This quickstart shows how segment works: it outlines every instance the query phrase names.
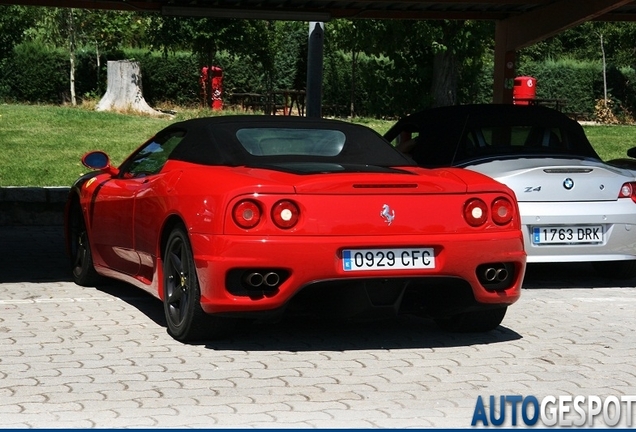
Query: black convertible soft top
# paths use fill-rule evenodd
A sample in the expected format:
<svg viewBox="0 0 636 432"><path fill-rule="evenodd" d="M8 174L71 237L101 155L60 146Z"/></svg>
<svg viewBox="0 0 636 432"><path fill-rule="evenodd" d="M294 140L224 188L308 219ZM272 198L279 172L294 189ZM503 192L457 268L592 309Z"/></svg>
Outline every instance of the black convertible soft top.
<svg viewBox="0 0 636 432"><path fill-rule="evenodd" d="M403 132L419 134L417 146L412 155L421 166L444 166L459 165L478 159L509 157L559 155L574 157L600 159L587 138L581 125L560 112L543 106L502 104L474 104L433 108L409 115L399 120L383 137L392 142ZM529 131L523 144L513 142L515 129ZM558 133L558 144L548 145L547 134ZM482 138L482 146L478 141Z"/></svg>
<svg viewBox="0 0 636 432"><path fill-rule="evenodd" d="M415 162L398 151L380 135L368 127L337 120L317 118L293 117L258 115L230 115L193 119L175 123L158 133L157 137L185 130L185 136L170 155L170 159L178 160L207 165L248 166L264 166L291 163L299 164L320 163L367 165L383 167L413 166ZM312 145L316 147L328 145L314 138L324 135L340 137L339 148L323 150L285 150L284 143L280 143L277 152L259 153L251 149L238 137L248 135L253 142L257 142L261 133L263 141L276 135L280 142L286 134L294 138L295 145Z"/></svg>

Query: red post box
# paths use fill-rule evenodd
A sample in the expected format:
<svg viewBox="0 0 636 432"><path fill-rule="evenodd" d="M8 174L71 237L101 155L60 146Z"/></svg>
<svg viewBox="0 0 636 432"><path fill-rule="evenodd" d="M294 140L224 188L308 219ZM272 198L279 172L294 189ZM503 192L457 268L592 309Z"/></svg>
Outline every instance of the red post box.
<svg viewBox="0 0 636 432"><path fill-rule="evenodd" d="M211 87L212 109L215 110L222 110L223 105L222 96L222 88L223 72L220 67L212 66L211 69Z"/></svg>
<svg viewBox="0 0 636 432"><path fill-rule="evenodd" d="M534 99L536 99L536 78L527 76L522 76L514 78L513 99L513 103L517 105L527 105L531 104Z"/></svg>
<svg viewBox="0 0 636 432"><path fill-rule="evenodd" d="M201 94L204 106L209 106L214 110L221 110L223 105L222 98L223 87L222 86L223 72L221 68L216 66L204 66L201 70L200 80L201 90Z"/></svg>

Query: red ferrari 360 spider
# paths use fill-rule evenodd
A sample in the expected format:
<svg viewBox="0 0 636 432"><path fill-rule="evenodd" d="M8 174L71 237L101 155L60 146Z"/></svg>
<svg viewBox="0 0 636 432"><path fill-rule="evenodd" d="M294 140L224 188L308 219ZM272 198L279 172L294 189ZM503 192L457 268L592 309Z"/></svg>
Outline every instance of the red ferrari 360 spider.
<svg viewBox="0 0 636 432"><path fill-rule="evenodd" d="M119 167L114 167L104 152L90 152L81 159L93 171L76 180L71 190L66 211L67 244L75 283L94 287L103 276L118 279L146 290L163 301L169 334L180 341L226 336L237 318L267 318L288 311L316 312L353 318L381 314L419 314L433 318L442 328L453 331L488 331L500 325L508 306L518 299L526 262L517 204L509 188L480 174L462 169L427 169L418 167L368 127L335 120L265 116L223 116L178 122L166 127L131 154Z"/></svg>

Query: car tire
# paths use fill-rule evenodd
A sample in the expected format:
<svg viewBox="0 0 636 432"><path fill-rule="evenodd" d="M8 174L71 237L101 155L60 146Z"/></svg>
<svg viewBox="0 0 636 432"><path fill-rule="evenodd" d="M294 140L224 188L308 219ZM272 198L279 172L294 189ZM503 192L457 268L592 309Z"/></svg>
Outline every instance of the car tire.
<svg viewBox="0 0 636 432"><path fill-rule="evenodd" d="M627 260L623 261L601 261L592 263L595 270L600 276L611 279L622 280L630 279L636 277L636 260Z"/></svg>
<svg viewBox="0 0 636 432"><path fill-rule="evenodd" d="M94 286L100 284L105 279L97 273L94 267L88 234L84 217L79 205L76 201L69 212L68 229L68 247L73 280L77 285L84 286Z"/></svg>
<svg viewBox="0 0 636 432"><path fill-rule="evenodd" d="M226 331L227 319L206 314L201 307L200 301L201 297L200 288L189 238L184 226L177 226L170 234L167 241L163 258L163 301L168 333L177 340L184 342L216 338L224 335Z"/></svg>
<svg viewBox="0 0 636 432"><path fill-rule="evenodd" d="M435 319L435 323L444 331L459 333L468 333L485 332L493 330L500 325L507 311L507 307L502 307L463 312L449 317Z"/></svg>

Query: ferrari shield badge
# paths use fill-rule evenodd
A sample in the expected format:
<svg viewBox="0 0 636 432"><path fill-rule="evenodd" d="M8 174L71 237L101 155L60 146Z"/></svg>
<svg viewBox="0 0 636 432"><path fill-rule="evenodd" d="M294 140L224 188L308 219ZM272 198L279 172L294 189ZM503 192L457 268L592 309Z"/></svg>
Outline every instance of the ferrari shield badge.
<svg viewBox="0 0 636 432"><path fill-rule="evenodd" d="M384 204L381 213L380 211L380 216L386 221L388 225L392 225L391 224L395 217L395 213L393 209L392 211L390 207L388 204Z"/></svg>
<svg viewBox="0 0 636 432"><path fill-rule="evenodd" d="M85 185L86 189L87 188L95 181L95 177L93 177L87 181Z"/></svg>

